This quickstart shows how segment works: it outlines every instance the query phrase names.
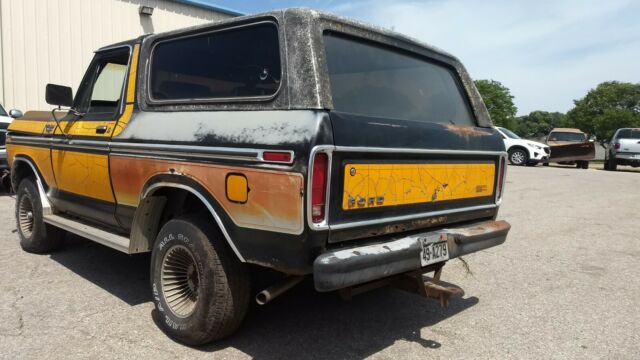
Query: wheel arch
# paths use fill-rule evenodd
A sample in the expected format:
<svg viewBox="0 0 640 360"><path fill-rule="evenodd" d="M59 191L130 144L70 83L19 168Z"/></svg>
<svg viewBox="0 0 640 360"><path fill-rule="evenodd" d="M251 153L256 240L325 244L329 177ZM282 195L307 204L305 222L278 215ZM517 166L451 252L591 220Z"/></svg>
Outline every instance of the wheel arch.
<svg viewBox="0 0 640 360"><path fill-rule="evenodd" d="M13 160L11 170L11 181L13 189L17 192L20 182L25 178L31 176L35 178L39 194L42 207L43 215L47 215L52 213L52 208L45 191L48 186L43 180L38 168L31 158L25 155L16 155Z"/></svg>
<svg viewBox="0 0 640 360"><path fill-rule="evenodd" d="M242 263L246 261L230 236L222 216L224 211L213 196L201 185L190 177L172 174L163 174L152 177L143 187L139 205L134 215L131 234L132 248L145 249L151 249L157 235L167 219L162 217L171 206L176 206L168 201L169 196L185 199L185 201L197 201L198 205L202 206L201 210L206 211L213 218L218 229L222 234L231 249Z"/></svg>
<svg viewBox="0 0 640 360"><path fill-rule="evenodd" d="M517 149L524 150L530 158L533 156L533 155L529 149L522 145L513 145L507 149L507 151L508 153L512 151Z"/></svg>

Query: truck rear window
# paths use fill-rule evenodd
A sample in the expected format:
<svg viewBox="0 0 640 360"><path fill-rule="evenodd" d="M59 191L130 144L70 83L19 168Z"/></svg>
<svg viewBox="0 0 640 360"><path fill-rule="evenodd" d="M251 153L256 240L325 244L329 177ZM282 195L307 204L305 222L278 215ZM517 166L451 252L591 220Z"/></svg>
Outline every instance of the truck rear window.
<svg viewBox="0 0 640 360"><path fill-rule="evenodd" d="M616 137L618 139L640 139L640 129L623 129L618 132L618 133Z"/></svg>
<svg viewBox="0 0 640 360"><path fill-rule="evenodd" d="M324 40L333 104L336 111L379 117L459 125L476 125L467 100L462 91L457 75L450 69L433 61L371 43L331 33L325 33Z"/></svg>
<svg viewBox="0 0 640 360"><path fill-rule="evenodd" d="M281 77L281 68L277 26L268 22L259 24L159 42L153 50L151 60L150 93L153 101L195 100L202 99L216 100L233 98L266 97L274 95L279 88Z"/></svg>

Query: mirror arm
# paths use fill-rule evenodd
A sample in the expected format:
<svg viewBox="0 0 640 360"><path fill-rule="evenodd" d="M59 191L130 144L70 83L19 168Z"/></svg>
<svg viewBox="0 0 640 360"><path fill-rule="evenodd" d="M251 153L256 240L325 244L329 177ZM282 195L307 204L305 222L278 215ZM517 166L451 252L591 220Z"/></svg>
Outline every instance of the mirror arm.
<svg viewBox="0 0 640 360"><path fill-rule="evenodd" d="M58 106L58 108L54 108L51 112L53 118L56 123L57 128L60 129L61 133L68 139L69 137L67 133L63 130L60 124L60 121L56 116L55 112L61 110L61 106ZM54 133L55 135L55 130Z"/></svg>

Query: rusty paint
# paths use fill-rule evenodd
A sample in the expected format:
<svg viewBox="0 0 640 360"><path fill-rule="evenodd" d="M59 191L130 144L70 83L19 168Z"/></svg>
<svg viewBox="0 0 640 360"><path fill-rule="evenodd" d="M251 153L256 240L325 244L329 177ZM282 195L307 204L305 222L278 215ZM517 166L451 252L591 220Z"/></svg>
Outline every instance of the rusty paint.
<svg viewBox="0 0 640 360"><path fill-rule="evenodd" d="M10 166L13 164L13 160L17 154L29 157L32 161L34 166L36 166L46 185L52 187L57 187L56 179L51 166L50 155L50 150L47 148L11 144L10 146L7 146L7 153Z"/></svg>
<svg viewBox="0 0 640 360"><path fill-rule="evenodd" d="M492 133L481 128L468 126L463 126L451 124L447 124L446 127L449 131L467 139L471 137L490 136L492 135Z"/></svg>
<svg viewBox="0 0 640 360"><path fill-rule="evenodd" d="M180 173L193 179L209 191L235 223L239 226L296 233L302 230L303 224L303 208L302 204L303 180L302 174L258 169L175 161L112 156L110 165L113 185L117 203L132 206L137 206L144 187L148 180L156 174ZM250 190L247 202L243 204L235 203L228 200L225 193L225 179L228 173L239 173L246 176Z"/></svg>

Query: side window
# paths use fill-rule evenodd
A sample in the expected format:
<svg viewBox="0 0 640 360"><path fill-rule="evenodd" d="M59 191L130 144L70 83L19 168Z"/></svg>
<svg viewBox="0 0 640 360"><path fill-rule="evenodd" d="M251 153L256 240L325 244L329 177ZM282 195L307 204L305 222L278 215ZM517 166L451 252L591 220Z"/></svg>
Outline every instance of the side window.
<svg viewBox="0 0 640 360"><path fill-rule="evenodd" d="M253 98L270 97L278 91L281 79L281 68L277 26L269 22L237 28L159 42L152 51L150 81L150 96L152 101L190 101L199 100L220 101L238 98Z"/></svg>
<svg viewBox="0 0 640 360"><path fill-rule="evenodd" d="M106 53L99 53L94 59L88 70L78 91L74 104L77 111L86 114L82 117L89 120L93 119L100 120L113 119L118 113L120 109L127 71L127 67L129 59L129 49L122 49Z"/></svg>

